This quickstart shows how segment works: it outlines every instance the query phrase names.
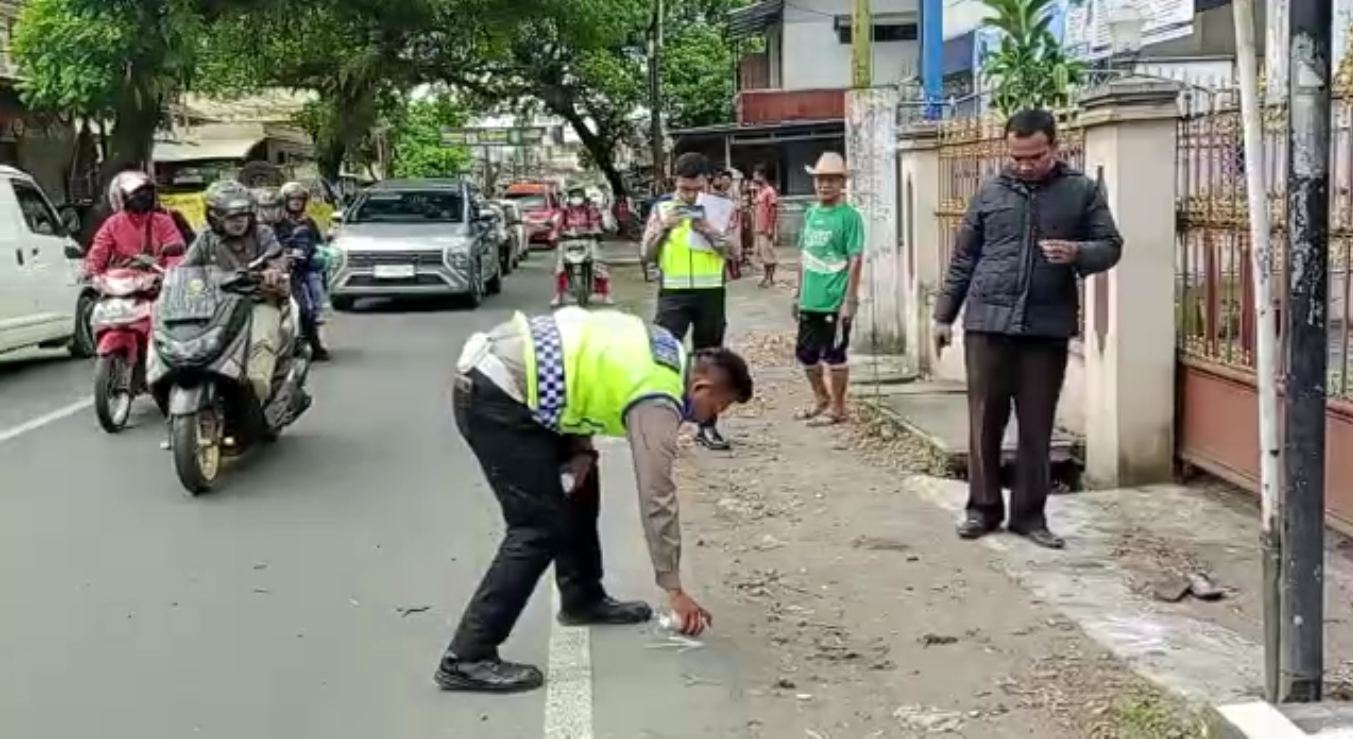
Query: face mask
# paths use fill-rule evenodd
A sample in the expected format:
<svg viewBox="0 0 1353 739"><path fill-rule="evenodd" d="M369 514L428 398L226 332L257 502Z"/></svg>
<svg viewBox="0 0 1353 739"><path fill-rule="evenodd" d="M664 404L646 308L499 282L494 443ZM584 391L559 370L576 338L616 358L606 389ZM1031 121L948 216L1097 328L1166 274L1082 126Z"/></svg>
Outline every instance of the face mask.
<svg viewBox="0 0 1353 739"><path fill-rule="evenodd" d="M155 202L155 196L154 192L147 190L138 190L127 197L123 205L127 211L140 214L149 212L154 208Z"/></svg>
<svg viewBox="0 0 1353 739"><path fill-rule="evenodd" d="M574 207L580 207L583 203L583 199L574 197L569 200L570 205Z"/></svg>

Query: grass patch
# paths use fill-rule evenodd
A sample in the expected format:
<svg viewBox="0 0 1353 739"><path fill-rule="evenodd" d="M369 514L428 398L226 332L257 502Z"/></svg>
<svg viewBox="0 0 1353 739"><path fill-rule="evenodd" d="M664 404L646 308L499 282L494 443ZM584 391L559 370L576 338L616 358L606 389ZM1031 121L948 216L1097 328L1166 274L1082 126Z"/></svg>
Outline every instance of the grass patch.
<svg viewBox="0 0 1353 739"><path fill-rule="evenodd" d="M1205 722L1202 718L1159 696L1139 695L1130 695L1119 700L1112 709L1117 739L1206 739L1208 735Z"/></svg>

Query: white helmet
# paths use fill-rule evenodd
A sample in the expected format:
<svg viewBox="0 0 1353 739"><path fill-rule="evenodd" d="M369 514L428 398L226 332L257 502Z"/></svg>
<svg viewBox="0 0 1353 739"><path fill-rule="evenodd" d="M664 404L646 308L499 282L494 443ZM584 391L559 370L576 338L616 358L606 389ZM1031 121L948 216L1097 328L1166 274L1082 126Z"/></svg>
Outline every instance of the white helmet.
<svg viewBox="0 0 1353 739"><path fill-rule="evenodd" d="M127 170L116 175L109 184L108 200L113 212L120 212L124 209L126 198L136 191L146 187L153 187L154 183L146 173L138 170Z"/></svg>

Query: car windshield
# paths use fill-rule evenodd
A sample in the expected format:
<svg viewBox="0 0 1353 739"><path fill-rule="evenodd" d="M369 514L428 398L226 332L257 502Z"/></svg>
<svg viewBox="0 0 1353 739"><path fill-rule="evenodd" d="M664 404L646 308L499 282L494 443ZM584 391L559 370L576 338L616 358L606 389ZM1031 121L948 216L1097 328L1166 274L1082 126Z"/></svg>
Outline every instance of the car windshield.
<svg viewBox="0 0 1353 739"><path fill-rule="evenodd" d="M508 195L507 198L513 200L523 212L529 212L547 209L547 203L545 197L541 195L531 194L522 194L520 195Z"/></svg>
<svg viewBox="0 0 1353 739"><path fill-rule="evenodd" d="M369 192L345 220L350 223L462 223L465 217L464 199L459 193L447 191L391 191L387 192Z"/></svg>

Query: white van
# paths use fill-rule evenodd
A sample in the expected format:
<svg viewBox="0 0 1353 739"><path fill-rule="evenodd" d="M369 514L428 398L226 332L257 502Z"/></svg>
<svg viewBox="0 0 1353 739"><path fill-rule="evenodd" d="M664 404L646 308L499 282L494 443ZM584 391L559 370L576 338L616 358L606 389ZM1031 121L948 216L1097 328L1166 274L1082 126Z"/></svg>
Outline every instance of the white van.
<svg viewBox="0 0 1353 739"><path fill-rule="evenodd" d="M66 347L76 356L90 356L94 351L83 304L91 301L82 280L82 249L70 236L76 224L73 218L63 219L33 178L18 169L0 165L0 353L36 346L47 348Z"/></svg>

